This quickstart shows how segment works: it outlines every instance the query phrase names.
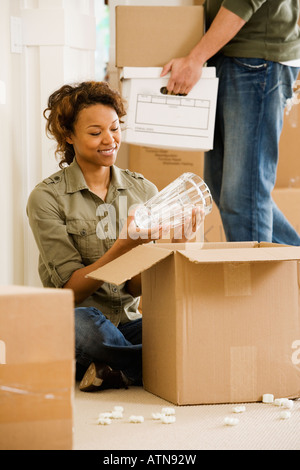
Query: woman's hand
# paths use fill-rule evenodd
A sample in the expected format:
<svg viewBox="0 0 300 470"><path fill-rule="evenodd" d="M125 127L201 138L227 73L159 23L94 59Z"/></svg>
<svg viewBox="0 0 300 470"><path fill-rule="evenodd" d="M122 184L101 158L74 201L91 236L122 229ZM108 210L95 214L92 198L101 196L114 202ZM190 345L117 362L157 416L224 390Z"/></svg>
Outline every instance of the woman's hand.
<svg viewBox="0 0 300 470"><path fill-rule="evenodd" d="M191 241L196 235L196 233L204 219L204 214L203 210L198 207L192 210L192 216L185 218L183 225L175 228L172 241L174 243L185 243Z"/></svg>
<svg viewBox="0 0 300 470"><path fill-rule="evenodd" d="M191 216L185 218L182 225L172 230L169 225L161 225L153 226L149 229L141 229L136 226L134 219L134 214L130 215L119 236L118 243L122 242L130 249L138 245L156 240L172 238L172 242L177 243L184 243L192 240L195 236L204 218L204 212L199 206L193 209Z"/></svg>
<svg viewBox="0 0 300 470"><path fill-rule="evenodd" d="M134 219L134 213L131 213L128 217L126 223L123 227L119 235L119 241L124 241L123 243L131 247L131 248L140 244L147 243L161 238L163 234L163 227L158 225L157 226L153 226L149 229L142 229L137 226Z"/></svg>

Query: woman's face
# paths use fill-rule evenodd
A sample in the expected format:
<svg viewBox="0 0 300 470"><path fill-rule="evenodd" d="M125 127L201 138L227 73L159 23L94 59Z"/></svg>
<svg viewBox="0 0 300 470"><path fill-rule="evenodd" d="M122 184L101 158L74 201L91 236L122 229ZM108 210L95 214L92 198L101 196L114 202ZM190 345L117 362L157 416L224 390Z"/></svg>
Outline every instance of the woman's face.
<svg viewBox="0 0 300 470"><path fill-rule="evenodd" d="M74 132L67 138L67 142L73 146L78 164L82 166L90 165L98 167L101 166L109 167L115 163L121 140L121 133L119 119L117 113L112 107L101 104L96 104L81 110L78 114L76 122L74 126Z"/></svg>

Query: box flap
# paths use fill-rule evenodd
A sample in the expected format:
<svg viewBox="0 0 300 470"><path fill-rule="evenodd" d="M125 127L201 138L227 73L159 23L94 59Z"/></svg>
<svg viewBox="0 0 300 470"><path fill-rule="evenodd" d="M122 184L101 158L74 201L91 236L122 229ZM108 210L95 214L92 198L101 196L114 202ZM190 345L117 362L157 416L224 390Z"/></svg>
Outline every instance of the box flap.
<svg viewBox="0 0 300 470"><path fill-rule="evenodd" d="M173 253L173 251L165 248L161 245L158 249L153 249L153 245L140 245L109 263L87 275L87 277L118 285L119 285L137 275Z"/></svg>
<svg viewBox="0 0 300 470"><path fill-rule="evenodd" d="M261 246L254 243L252 247L242 248L227 248L205 249L205 245L196 243L186 244L169 244L159 243L157 244L147 244L141 245L135 248L102 267L88 274L87 277L118 285L145 271L160 261L166 258L176 252L190 261L196 263L220 263L229 262L233 263L250 262L268 262L294 260L300 260L300 247L286 247L278 245L277 247Z"/></svg>
<svg viewBox="0 0 300 470"><path fill-rule="evenodd" d="M191 249L185 250L179 250L177 251L191 261L198 263L211 263L234 262L239 262L280 261L293 260L300 259L300 247L258 247L257 248L221 249L207 249L195 250Z"/></svg>
<svg viewBox="0 0 300 470"><path fill-rule="evenodd" d="M163 69L162 67L123 67L120 72L120 79L127 79L146 78L144 79L155 78L153 79L159 78ZM216 67L203 67L202 72L201 79L207 79L216 78ZM170 73L166 75L167 79L170 75Z"/></svg>

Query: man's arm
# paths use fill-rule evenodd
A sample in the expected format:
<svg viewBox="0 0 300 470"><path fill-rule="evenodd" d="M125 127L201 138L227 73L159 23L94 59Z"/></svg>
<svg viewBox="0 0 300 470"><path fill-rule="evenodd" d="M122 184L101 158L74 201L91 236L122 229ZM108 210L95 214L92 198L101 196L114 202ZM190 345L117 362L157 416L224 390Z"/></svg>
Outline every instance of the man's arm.
<svg viewBox="0 0 300 470"><path fill-rule="evenodd" d="M203 65L234 37L244 25L246 21L234 13L223 7L221 7L210 27L206 33L199 42L186 57L174 59L164 66L161 76L165 76L169 72L171 72L171 76L167 86L169 92L188 94L201 77Z"/></svg>

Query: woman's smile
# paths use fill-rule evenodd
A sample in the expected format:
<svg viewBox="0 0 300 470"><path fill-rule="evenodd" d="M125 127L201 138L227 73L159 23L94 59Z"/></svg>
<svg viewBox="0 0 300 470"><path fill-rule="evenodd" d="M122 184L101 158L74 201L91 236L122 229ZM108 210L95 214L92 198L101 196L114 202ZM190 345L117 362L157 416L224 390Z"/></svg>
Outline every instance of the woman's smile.
<svg viewBox="0 0 300 470"><path fill-rule="evenodd" d="M105 156L109 156L113 155L117 148L117 147L116 143L115 145L107 149L100 149L99 148L98 153L100 153Z"/></svg>

